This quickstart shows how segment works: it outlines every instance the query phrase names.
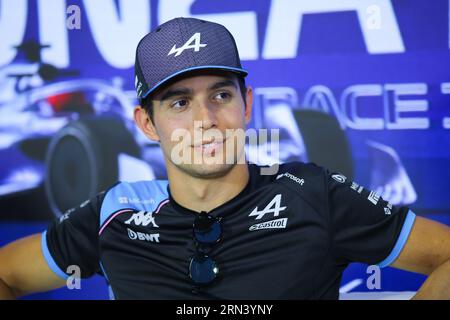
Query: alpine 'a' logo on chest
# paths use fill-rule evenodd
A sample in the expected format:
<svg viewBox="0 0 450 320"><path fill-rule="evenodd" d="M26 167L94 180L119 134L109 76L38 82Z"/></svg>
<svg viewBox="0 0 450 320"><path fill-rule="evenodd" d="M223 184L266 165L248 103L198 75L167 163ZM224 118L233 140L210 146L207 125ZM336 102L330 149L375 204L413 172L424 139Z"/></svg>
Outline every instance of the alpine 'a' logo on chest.
<svg viewBox="0 0 450 320"><path fill-rule="evenodd" d="M255 207L253 211L248 215L251 216L256 216L255 220L258 220L262 218L267 214L269 213L273 213L275 217L279 216L279 213L287 208L286 206L281 207L281 194L277 194L271 201L263 210L259 211L258 212L258 207Z"/></svg>

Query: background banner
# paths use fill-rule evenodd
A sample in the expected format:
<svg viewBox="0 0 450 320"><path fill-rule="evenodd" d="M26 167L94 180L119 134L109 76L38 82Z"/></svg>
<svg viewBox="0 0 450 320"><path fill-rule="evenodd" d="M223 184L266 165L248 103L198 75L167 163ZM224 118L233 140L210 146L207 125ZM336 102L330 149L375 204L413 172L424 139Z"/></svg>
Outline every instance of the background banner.
<svg viewBox="0 0 450 320"><path fill-rule="evenodd" d="M80 203L117 180L140 180L166 177L159 146L147 140L133 125L132 110L137 103L134 87L134 70L135 48L141 37L161 23L178 16L191 16L217 22L226 26L235 37L244 68L248 70L247 85L254 87L255 99L251 128L280 129L280 147L274 152L247 149L250 160L262 163L297 160L315 162L340 172L395 204L407 205L417 213L450 224L450 42L449 1L329 0L245 0L238 1L176 0L70 0L0 0L0 220L4 221L1 230L7 230L12 222L38 221L38 229L49 219ZM407 289L416 290L421 280L413 279ZM2 232L0 236L3 242L15 236ZM67 142L75 129L77 142ZM104 145L105 138L115 142L113 147ZM394 280L393 289L404 288L400 285Z"/></svg>

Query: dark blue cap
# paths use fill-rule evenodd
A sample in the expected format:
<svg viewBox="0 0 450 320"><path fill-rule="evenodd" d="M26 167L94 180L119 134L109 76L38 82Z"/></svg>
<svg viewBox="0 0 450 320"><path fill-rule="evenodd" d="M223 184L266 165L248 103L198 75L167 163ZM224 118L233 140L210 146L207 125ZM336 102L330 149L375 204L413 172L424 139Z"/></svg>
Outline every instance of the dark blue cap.
<svg viewBox="0 0 450 320"><path fill-rule="evenodd" d="M213 69L234 72L241 76L245 77L248 73L242 68L235 40L229 31L223 25L193 18L175 18L161 25L141 39L136 50L135 73L135 84L138 98L142 99L170 80L180 75L197 70Z"/></svg>

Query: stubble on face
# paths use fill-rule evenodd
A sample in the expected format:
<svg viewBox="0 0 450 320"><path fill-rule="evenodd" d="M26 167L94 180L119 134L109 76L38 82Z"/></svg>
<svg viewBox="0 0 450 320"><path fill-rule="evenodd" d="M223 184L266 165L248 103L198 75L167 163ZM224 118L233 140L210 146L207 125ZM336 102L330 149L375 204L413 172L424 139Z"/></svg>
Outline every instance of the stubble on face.
<svg viewBox="0 0 450 320"><path fill-rule="evenodd" d="M169 114L166 124L159 124L162 134L161 145L165 157L168 170L175 169L195 178L208 179L215 179L225 176L238 164L245 164L245 132L245 121L244 116L245 104L238 88L237 79L233 77L234 85L234 97L226 107L227 114L218 112L214 115L217 122L213 127L205 130L201 129L199 133L194 124L192 128L193 116L188 112L173 115ZM194 92L224 80L221 76L200 76L183 80L174 84L174 88L186 87ZM172 134L169 138L169 133L182 127L186 131L178 139L174 139ZM178 156L174 158L174 150L178 146ZM212 147L208 144L200 145L206 141L211 141ZM214 130L216 134L211 134ZM200 133L201 138L197 137ZM229 80L228 76L225 80Z"/></svg>
<svg viewBox="0 0 450 320"><path fill-rule="evenodd" d="M246 163L244 146L245 140L242 134L235 134L235 130L227 130L228 138L224 133L224 141L219 142L219 146L210 150L203 151L189 145L185 147L183 151L188 152L191 156L186 158L189 160L181 163L173 161L173 156L168 158L174 166L190 176L205 179L215 179L225 176L237 165ZM239 132L243 132L242 128Z"/></svg>

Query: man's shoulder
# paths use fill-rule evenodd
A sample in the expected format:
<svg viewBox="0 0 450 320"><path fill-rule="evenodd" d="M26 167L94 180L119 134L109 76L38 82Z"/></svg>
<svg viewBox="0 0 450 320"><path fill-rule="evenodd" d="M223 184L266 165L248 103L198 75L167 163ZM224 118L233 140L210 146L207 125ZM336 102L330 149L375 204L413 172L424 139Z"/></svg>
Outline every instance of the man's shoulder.
<svg viewBox="0 0 450 320"><path fill-rule="evenodd" d="M141 199L151 197L159 197L157 196L167 197L168 193L167 188L168 184L168 180L144 180L140 181L131 182L125 181L120 181L108 189L105 193L104 198L108 198L115 197L122 202L126 202L125 198L137 198Z"/></svg>
<svg viewBox="0 0 450 320"><path fill-rule="evenodd" d="M103 220L112 213L122 210L143 210L151 212L155 210L160 203L168 199L168 192L167 188L168 184L168 180L147 180L132 182L121 181L117 183L105 192L103 201L100 210L100 214Z"/></svg>
<svg viewBox="0 0 450 320"><path fill-rule="evenodd" d="M310 162L308 163L297 161L293 161L295 162L289 162L279 165L279 174L290 173L288 172L304 175L306 175L310 177L314 177L321 178L324 176L325 170L323 167L319 166L314 163Z"/></svg>
<svg viewBox="0 0 450 320"><path fill-rule="evenodd" d="M326 210L327 184L326 173L326 169L313 163L293 162L281 164L275 178L275 181L284 185L285 187L294 192L318 211Z"/></svg>
<svg viewBox="0 0 450 320"><path fill-rule="evenodd" d="M115 192L119 191L127 193L131 193L144 194L150 192L167 192L168 180L142 180L140 181L135 181L131 182L127 181L120 181L116 183L113 187L108 190L108 192Z"/></svg>
<svg viewBox="0 0 450 320"><path fill-rule="evenodd" d="M280 164L279 163L271 165L270 166L266 165L265 166L251 163L250 165L252 172L258 172L258 175L264 176L275 176L277 179L280 174L290 173L293 174L301 174L311 176L320 177L324 175L326 169L311 162L307 163L299 161L293 161Z"/></svg>

